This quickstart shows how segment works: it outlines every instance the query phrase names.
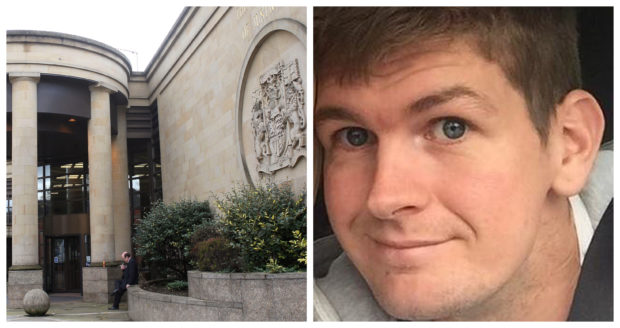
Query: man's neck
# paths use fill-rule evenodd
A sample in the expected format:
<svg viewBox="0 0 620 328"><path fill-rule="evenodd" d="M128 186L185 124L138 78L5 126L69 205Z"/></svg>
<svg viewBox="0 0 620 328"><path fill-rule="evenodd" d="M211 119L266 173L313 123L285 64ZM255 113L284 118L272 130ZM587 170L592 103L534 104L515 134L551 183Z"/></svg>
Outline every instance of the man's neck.
<svg viewBox="0 0 620 328"><path fill-rule="evenodd" d="M567 199L558 199L553 206L542 217L542 224L529 258L515 274L507 284L483 304L477 307L478 311L474 310L461 317L452 319L482 321L494 320L509 321L565 321L568 317L580 271L579 249L577 235L570 205Z"/></svg>

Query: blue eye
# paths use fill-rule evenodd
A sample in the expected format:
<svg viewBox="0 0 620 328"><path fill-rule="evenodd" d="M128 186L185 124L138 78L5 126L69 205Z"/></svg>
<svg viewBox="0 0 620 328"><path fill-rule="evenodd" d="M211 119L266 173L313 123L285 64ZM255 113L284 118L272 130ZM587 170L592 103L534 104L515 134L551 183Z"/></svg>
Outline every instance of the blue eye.
<svg viewBox="0 0 620 328"><path fill-rule="evenodd" d="M435 138L452 140L456 140L462 138L468 130L468 125L463 120L456 118L445 118L436 122L432 132Z"/></svg>
<svg viewBox="0 0 620 328"><path fill-rule="evenodd" d="M344 129L344 137L349 145L356 147L362 146L368 142L369 135L367 130L361 128L357 128L353 127L354 128L348 128Z"/></svg>
<svg viewBox="0 0 620 328"><path fill-rule="evenodd" d="M446 120L443 124L442 128L443 130L444 135L450 139L457 139L462 137L465 133L466 129L466 125L462 121L454 120Z"/></svg>

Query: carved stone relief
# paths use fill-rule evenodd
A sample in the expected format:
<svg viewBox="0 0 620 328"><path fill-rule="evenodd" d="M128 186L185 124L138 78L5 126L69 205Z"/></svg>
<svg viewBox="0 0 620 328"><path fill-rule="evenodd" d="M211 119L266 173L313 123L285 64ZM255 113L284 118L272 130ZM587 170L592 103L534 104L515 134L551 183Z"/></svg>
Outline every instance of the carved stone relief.
<svg viewBox="0 0 620 328"><path fill-rule="evenodd" d="M257 161L257 171L261 174L273 174L284 167L294 167L301 156L306 156L306 123L304 94L298 59L287 62L281 61L259 77L259 88L254 91L252 95L254 102L252 109L252 119L251 123L254 139L254 148Z"/></svg>

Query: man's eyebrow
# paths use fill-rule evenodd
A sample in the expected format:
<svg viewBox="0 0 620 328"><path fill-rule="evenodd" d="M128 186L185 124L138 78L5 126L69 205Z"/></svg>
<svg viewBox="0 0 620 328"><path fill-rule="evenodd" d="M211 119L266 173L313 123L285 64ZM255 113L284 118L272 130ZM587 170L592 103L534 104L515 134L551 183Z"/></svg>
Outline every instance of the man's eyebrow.
<svg viewBox="0 0 620 328"><path fill-rule="evenodd" d="M465 86L459 85L454 86L420 98L408 106L409 111L414 112L421 112L443 104L455 99L464 97L473 99L481 103L485 106L480 106L485 110L489 110L495 108L485 100L485 97ZM343 107L337 106L325 106L317 109L314 118L314 125L317 126L328 120L350 121L363 123L363 117Z"/></svg>
<svg viewBox="0 0 620 328"><path fill-rule="evenodd" d="M318 108L314 116L314 125L317 126L326 121L331 120L347 121L362 122L363 120L361 116L342 107L336 106L327 106Z"/></svg>
<svg viewBox="0 0 620 328"><path fill-rule="evenodd" d="M411 112L421 112L443 104L455 99L464 97L471 98L479 102L484 103L483 109L487 110L493 108L485 99L483 96L467 87L461 85L457 85L423 97L415 101L408 107Z"/></svg>

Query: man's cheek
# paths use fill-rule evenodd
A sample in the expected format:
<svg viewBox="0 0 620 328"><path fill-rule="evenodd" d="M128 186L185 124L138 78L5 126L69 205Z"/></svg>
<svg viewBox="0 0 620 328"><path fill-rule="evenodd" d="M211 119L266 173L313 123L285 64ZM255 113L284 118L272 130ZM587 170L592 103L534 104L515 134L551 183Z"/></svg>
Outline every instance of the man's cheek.
<svg viewBox="0 0 620 328"><path fill-rule="evenodd" d="M325 177L324 181L325 199L330 220L336 220L340 221L353 219L358 212L364 207L364 203L367 197L367 193L369 181L372 177L372 173L367 172L361 167L354 165L348 166L326 166L324 171Z"/></svg>
<svg viewBox="0 0 620 328"><path fill-rule="evenodd" d="M499 170L471 171L467 173L462 173L459 182L452 185L457 187L445 188L443 192L446 206L462 220L473 230L476 244L484 243L486 248L494 249L498 252L502 252L502 244L509 244L516 239L527 237L532 209L532 205L529 199L526 177L520 175L516 170Z"/></svg>

